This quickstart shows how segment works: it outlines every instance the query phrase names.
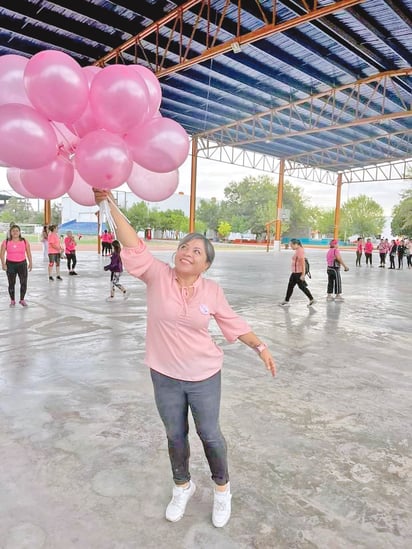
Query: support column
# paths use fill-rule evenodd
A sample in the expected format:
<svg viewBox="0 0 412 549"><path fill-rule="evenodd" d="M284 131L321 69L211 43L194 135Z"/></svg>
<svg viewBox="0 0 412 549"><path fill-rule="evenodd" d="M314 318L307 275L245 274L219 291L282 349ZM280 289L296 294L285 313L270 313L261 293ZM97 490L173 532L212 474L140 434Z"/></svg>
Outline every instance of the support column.
<svg viewBox="0 0 412 549"><path fill-rule="evenodd" d="M275 223L274 251L280 251L281 247L281 214L283 202L284 175L285 164L285 160L281 158L279 166L278 192L277 201L277 215Z"/></svg>
<svg viewBox="0 0 412 549"><path fill-rule="evenodd" d="M337 181L336 196L335 212L334 221L334 231L333 238L338 240L339 236L340 215L341 201L342 178L342 173L338 173Z"/></svg>
<svg viewBox="0 0 412 549"><path fill-rule="evenodd" d="M44 225L50 225L51 223L51 201L49 200L45 200L44 203Z"/></svg>
<svg viewBox="0 0 412 549"><path fill-rule="evenodd" d="M197 171L197 162L198 144L197 137L192 137L192 148L191 171L191 176L190 199L189 227L189 232L194 232L195 230L196 201L196 193Z"/></svg>
<svg viewBox="0 0 412 549"><path fill-rule="evenodd" d="M98 210L95 214L97 218L97 251L100 256L101 250L101 231L100 214L100 210Z"/></svg>

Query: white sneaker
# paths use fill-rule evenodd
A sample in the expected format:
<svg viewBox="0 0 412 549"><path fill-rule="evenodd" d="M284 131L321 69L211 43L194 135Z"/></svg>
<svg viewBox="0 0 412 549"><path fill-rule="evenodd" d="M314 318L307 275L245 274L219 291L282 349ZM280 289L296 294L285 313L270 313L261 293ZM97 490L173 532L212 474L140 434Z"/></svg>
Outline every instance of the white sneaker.
<svg viewBox="0 0 412 549"><path fill-rule="evenodd" d="M334 299L334 297L330 294L328 294L326 298L327 301L333 301Z"/></svg>
<svg viewBox="0 0 412 549"><path fill-rule="evenodd" d="M175 485L173 488L173 493L172 498L166 509L165 515L166 519L172 522L176 522L180 520L184 515L187 503L196 491L196 486L194 482L190 481L188 488L183 488Z"/></svg>
<svg viewBox="0 0 412 549"><path fill-rule="evenodd" d="M307 306L308 307L314 306L313 305L317 302L315 301L317 300L313 299L311 300L310 300Z"/></svg>
<svg viewBox="0 0 412 549"><path fill-rule="evenodd" d="M344 298L340 295L336 295L335 301L342 302L344 301Z"/></svg>
<svg viewBox="0 0 412 549"><path fill-rule="evenodd" d="M214 526L218 528L223 527L227 524L230 518L231 514L231 500L232 496L230 492L230 483L228 483L226 492L221 492L214 490L214 500L212 518L212 522Z"/></svg>
<svg viewBox="0 0 412 549"><path fill-rule="evenodd" d="M279 305L279 306L284 307L289 307L290 305L291 304L287 301L284 300L280 302Z"/></svg>
<svg viewBox="0 0 412 549"><path fill-rule="evenodd" d="M114 297L110 296L107 298L106 299L107 302L111 302L114 301Z"/></svg>

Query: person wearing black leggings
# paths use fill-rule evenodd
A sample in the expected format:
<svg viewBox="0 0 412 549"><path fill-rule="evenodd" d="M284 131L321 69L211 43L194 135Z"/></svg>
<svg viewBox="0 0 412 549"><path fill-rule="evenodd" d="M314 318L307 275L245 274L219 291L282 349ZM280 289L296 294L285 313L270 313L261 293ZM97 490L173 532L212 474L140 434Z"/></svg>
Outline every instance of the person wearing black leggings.
<svg viewBox="0 0 412 549"><path fill-rule="evenodd" d="M8 280L8 291L10 298L10 307L15 307L15 288L17 275L19 277L20 287L20 297L19 304L23 307L27 306L25 299L27 289L28 273L32 268L32 257L29 242L21 236L20 226L14 225L10 229L10 235L1 245L0 253L2 268L6 271Z"/></svg>
<svg viewBox="0 0 412 549"><path fill-rule="evenodd" d="M295 252L292 258L292 271L289 280L285 298L278 304L283 307L289 307L289 301L293 293L296 284L302 292L307 296L309 300L308 307L311 307L315 302L312 294L309 289L305 279L306 268L305 263L305 255L303 247L300 240L292 238L290 242L291 247Z"/></svg>
<svg viewBox="0 0 412 549"><path fill-rule="evenodd" d="M395 240L392 240L391 242L389 251L390 265L389 269L395 269L395 259L397 251L397 246Z"/></svg>

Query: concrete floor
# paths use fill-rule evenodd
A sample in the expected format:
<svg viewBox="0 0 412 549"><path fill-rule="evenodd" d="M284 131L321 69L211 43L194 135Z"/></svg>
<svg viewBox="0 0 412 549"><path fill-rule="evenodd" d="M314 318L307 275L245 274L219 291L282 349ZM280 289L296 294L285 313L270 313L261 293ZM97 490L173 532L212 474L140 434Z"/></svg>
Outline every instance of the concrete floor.
<svg viewBox="0 0 412 549"><path fill-rule="evenodd" d="M40 252L35 252L35 267L29 278L28 308L8 309L5 273L1 279L0 324L0 549L125 549L354 548L412 548L411 369L412 270L354 268L354 252L343 253L351 271L342 274L345 303L326 303L325 250L308 250L313 277L310 285L318 302L313 309L306 308L306 298L297 289L287 310L277 307L287 285L291 252L271 253L255 249L233 250L217 247L217 259L209 274L223 286L233 307L249 321L261 338L269 343L278 365L278 377L273 381L254 354L240 343L228 345L217 330L213 330L225 350L221 425L228 442L233 496L232 521L222 530L211 526L212 485L203 452L192 425L192 474L198 488L182 521L171 525L163 517L172 489L165 435L154 405L148 371L142 363L144 349L145 297L143 284L125 273L123 281L132 294L129 300L107 303L108 275L102 268L107 261L93 252L79 252L78 277L68 277L64 266L62 282L49 282ZM153 247L156 256L169 261L173 249Z"/></svg>

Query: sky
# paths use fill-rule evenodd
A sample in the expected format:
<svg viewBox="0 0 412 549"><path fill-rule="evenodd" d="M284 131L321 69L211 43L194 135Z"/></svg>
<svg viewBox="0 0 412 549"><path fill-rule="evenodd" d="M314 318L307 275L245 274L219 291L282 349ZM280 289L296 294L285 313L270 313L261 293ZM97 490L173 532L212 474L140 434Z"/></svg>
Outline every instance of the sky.
<svg viewBox="0 0 412 549"><path fill-rule="evenodd" d="M224 199L224 188L232 181L239 182L244 178L248 176L256 177L260 175L271 176L276 184L279 175L260 171L255 169L246 168L200 158L198 162L197 175L197 198L208 198L215 197L219 200ZM385 216L391 216L393 206L400 202L400 192L407 189L412 189L412 180L393 180L380 182L343 184L341 195L341 204L360 195L364 194L372 198L383 208ZM310 205L326 208L335 207L336 197L336 186L287 177L287 181L302 188L303 196L307 198ZM191 167L190 159L180 168L180 181L178 191L190 194L190 174Z"/></svg>
<svg viewBox="0 0 412 549"><path fill-rule="evenodd" d="M270 174L258 170L210 160L199 158L197 172L197 198L210 198L214 197L218 200L224 199L224 188L231 182L239 182L244 178L248 176L256 177L260 175L270 175L277 184L277 174ZM342 184L341 204L352 198L365 194L375 200L383 208L385 216L390 217L393 206L399 203L400 198L399 193L403 190L412 189L412 180L394 180L378 182ZM330 208L335 207L336 195L336 187L328 184L311 182L287 177L287 181L302 188L303 196L307 198L309 205ZM190 183L191 163L189 155L187 160L179 169L179 185L177 191L190 195ZM0 191L10 191L6 176L6 169L0 167ZM128 187L121 187L120 190L128 190Z"/></svg>

